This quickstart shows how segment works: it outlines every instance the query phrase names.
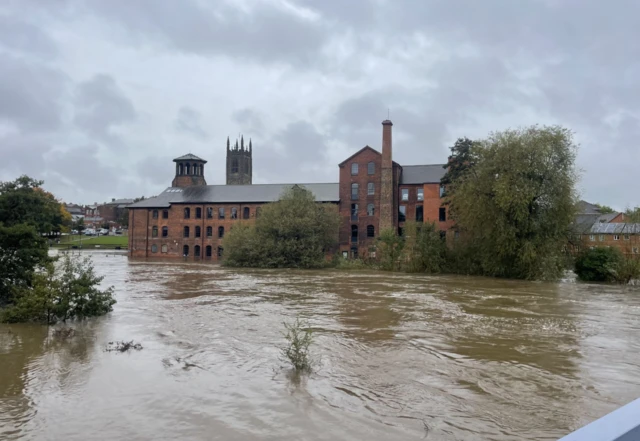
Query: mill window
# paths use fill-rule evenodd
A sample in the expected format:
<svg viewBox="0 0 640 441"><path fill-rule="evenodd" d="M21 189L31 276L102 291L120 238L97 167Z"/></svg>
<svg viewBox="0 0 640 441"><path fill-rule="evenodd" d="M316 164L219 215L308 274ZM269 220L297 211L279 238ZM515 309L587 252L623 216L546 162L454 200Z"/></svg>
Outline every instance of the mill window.
<svg viewBox="0 0 640 441"><path fill-rule="evenodd" d="M189 247L188 245L184 245L183 248L183 256L185 257L189 255Z"/></svg>
<svg viewBox="0 0 640 441"><path fill-rule="evenodd" d="M418 205L417 207L416 205L416 221L419 222L423 222L423 218L424 216L423 211L423 207L422 205Z"/></svg>
<svg viewBox="0 0 640 441"><path fill-rule="evenodd" d="M224 207L220 207L218 211L218 218L221 219L225 219L225 209Z"/></svg>
<svg viewBox="0 0 640 441"><path fill-rule="evenodd" d="M244 207L243 210L243 219L249 219L250 217L250 208L248 207Z"/></svg>
<svg viewBox="0 0 640 441"><path fill-rule="evenodd" d="M358 163L352 163L351 166L351 175L358 175Z"/></svg>
<svg viewBox="0 0 640 441"><path fill-rule="evenodd" d="M374 183L371 182L367 184L367 194L370 196L375 194L375 187Z"/></svg>
<svg viewBox="0 0 640 441"><path fill-rule="evenodd" d="M237 219L237 209L238 208L235 207L231 208L231 219Z"/></svg>
<svg viewBox="0 0 640 441"><path fill-rule="evenodd" d="M353 221L357 221L358 219L358 204L354 203L352 204L351 205L351 220Z"/></svg>
<svg viewBox="0 0 640 441"><path fill-rule="evenodd" d="M190 231L189 226L184 226L183 231L183 237L188 238L190 234Z"/></svg>
<svg viewBox="0 0 640 441"><path fill-rule="evenodd" d="M205 251L205 256L209 258L212 257L212 246L208 245L210 246L206 246Z"/></svg>
<svg viewBox="0 0 640 441"><path fill-rule="evenodd" d="M161 252L163 253L167 253L168 251L168 246L165 244L164 243L161 247Z"/></svg>
<svg viewBox="0 0 640 441"><path fill-rule="evenodd" d="M168 219L169 215L169 211L167 210L163 210L163 219Z"/></svg>
<svg viewBox="0 0 640 441"><path fill-rule="evenodd" d="M196 245L194 248L194 256L196 257L200 257L201 251L201 249L199 245Z"/></svg>
<svg viewBox="0 0 640 441"><path fill-rule="evenodd" d="M187 206L184 210L184 217L185 219L189 219L190 217L190 208L188 207Z"/></svg>
<svg viewBox="0 0 640 441"><path fill-rule="evenodd" d="M399 216L398 218L399 222L403 222L406 221L406 206L402 205L403 206L399 206Z"/></svg>
<svg viewBox="0 0 640 441"><path fill-rule="evenodd" d="M358 198L359 188L359 184L357 183L352 183L351 186L351 199L353 200L357 200Z"/></svg>
<svg viewBox="0 0 640 441"><path fill-rule="evenodd" d="M213 218L213 207L207 207L207 218L209 219Z"/></svg>
<svg viewBox="0 0 640 441"><path fill-rule="evenodd" d="M367 228L367 237L371 238L374 237L375 237L375 229L374 225L368 225Z"/></svg>
<svg viewBox="0 0 640 441"><path fill-rule="evenodd" d="M168 228L169 227L165 226L163 227L162 228L162 237L167 237L168 235Z"/></svg>
<svg viewBox="0 0 640 441"><path fill-rule="evenodd" d="M218 229L218 238L223 238L224 236L224 228L223 226L219 226Z"/></svg>
<svg viewBox="0 0 640 441"><path fill-rule="evenodd" d="M440 207L439 210L439 221L442 222L446 221L446 208L444 207Z"/></svg>
<svg viewBox="0 0 640 441"><path fill-rule="evenodd" d="M351 228L351 242L353 243L357 243L358 241L358 226L356 225L352 225Z"/></svg>
<svg viewBox="0 0 640 441"><path fill-rule="evenodd" d="M200 226L196 226L195 229L195 237L197 238L201 237L201 228Z"/></svg>
<svg viewBox="0 0 640 441"><path fill-rule="evenodd" d="M212 237L213 231L212 226L207 226L206 229L206 236L208 237Z"/></svg>
<svg viewBox="0 0 640 441"><path fill-rule="evenodd" d="M157 237L158 235L158 228L157 226L153 226L152 229L152 237Z"/></svg>
<svg viewBox="0 0 640 441"><path fill-rule="evenodd" d="M195 211L195 218L197 219L201 219L202 217L202 211L201 207L197 207Z"/></svg>
<svg viewBox="0 0 640 441"><path fill-rule="evenodd" d="M152 213L152 218L154 219L158 219L158 210L153 210Z"/></svg>
<svg viewBox="0 0 640 441"><path fill-rule="evenodd" d="M367 166L368 175L372 175L375 174L375 163L373 162L369 162Z"/></svg>
<svg viewBox="0 0 640 441"><path fill-rule="evenodd" d="M153 253L157 253L157 245L155 244L154 243L151 247L152 254Z"/></svg>
<svg viewBox="0 0 640 441"><path fill-rule="evenodd" d="M367 205L367 215L370 216L374 216L374 212L375 210L374 205L375 204L371 203Z"/></svg>
<svg viewBox="0 0 640 441"><path fill-rule="evenodd" d="M217 256L218 258L222 258L223 256L223 247L218 247L217 250Z"/></svg>
<svg viewBox="0 0 640 441"><path fill-rule="evenodd" d="M440 185L439 191L439 195L441 198L445 196L445 187L444 185Z"/></svg>

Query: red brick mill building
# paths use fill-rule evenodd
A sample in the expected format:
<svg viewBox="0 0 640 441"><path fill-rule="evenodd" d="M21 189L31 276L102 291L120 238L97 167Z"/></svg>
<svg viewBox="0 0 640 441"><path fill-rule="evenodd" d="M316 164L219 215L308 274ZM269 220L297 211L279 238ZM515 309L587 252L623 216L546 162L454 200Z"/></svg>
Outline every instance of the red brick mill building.
<svg viewBox="0 0 640 441"><path fill-rule="evenodd" d="M392 160L392 122L386 119L382 124L382 152L366 146L339 164L339 183L291 184L252 184L252 144L245 147L243 140L231 147L227 140L226 185L207 185L204 176L205 160L190 154L175 159L175 176L171 186L156 197L144 200L129 206L129 257L166 257L218 261L224 256L224 235L236 224L254 221L262 205L278 200L283 191L295 185L306 188L313 193L319 203L331 204L340 213L341 223L336 248L344 257L366 257L370 252L381 229L392 228L402 234L405 221L434 222L445 235L452 225L442 204L442 187L440 183L445 171L443 164L402 166Z"/></svg>

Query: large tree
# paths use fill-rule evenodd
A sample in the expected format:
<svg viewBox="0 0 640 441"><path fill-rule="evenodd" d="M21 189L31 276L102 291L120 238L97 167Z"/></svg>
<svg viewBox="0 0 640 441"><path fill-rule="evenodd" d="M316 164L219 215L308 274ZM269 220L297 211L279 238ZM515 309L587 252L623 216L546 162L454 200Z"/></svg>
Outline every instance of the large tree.
<svg viewBox="0 0 640 441"><path fill-rule="evenodd" d="M577 149L570 131L557 126L545 127L534 126L527 128L494 133L474 146L475 162L472 173L465 173L453 180L455 191L450 197L456 209L456 221L466 239L462 242L474 249L474 256L483 274L496 276L529 279L551 279L559 277L563 270L562 252L575 212L577 174L574 166Z"/></svg>
<svg viewBox="0 0 640 441"><path fill-rule="evenodd" d="M451 153L446 164L443 167L447 170L441 181L441 185L445 186L445 193L444 204L449 206L449 213L450 217L455 218L455 204L452 197L456 189L456 183L462 180L463 177L472 170L477 160L474 147L474 142L468 138L458 138L452 147L450 147Z"/></svg>
<svg viewBox="0 0 640 441"><path fill-rule="evenodd" d="M239 225L234 227L224 239L225 264L232 266L257 267L269 267L312 268L324 266L325 260L325 252L337 242L339 221L338 215L332 206L316 202L312 193L302 187L295 186L282 195L279 201L263 206L254 225Z"/></svg>

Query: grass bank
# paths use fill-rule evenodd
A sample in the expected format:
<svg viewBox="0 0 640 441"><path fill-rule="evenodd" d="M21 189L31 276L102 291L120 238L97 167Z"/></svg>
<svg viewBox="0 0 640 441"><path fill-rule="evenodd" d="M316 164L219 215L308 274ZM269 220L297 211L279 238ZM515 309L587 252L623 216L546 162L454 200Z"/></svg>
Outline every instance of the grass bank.
<svg viewBox="0 0 640 441"><path fill-rule="evenodd" d="M126 248L128 245L128 236L82 236L82 239L78 234L73 236L64 236L64 240L61 240L59 244L53 243L52 248L71 248L75 246L79 248L90 248L99 247L110 248L121 247Z"/></svg>

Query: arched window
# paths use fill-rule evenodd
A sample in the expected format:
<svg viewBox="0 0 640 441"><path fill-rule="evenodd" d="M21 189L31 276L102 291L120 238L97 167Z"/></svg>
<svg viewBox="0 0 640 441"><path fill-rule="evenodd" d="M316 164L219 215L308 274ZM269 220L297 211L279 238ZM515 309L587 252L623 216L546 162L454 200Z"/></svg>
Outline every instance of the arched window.
<svg viewBox="0 0 640 441"><path fill-rule="evenodd" d="M250 208L248 207L244 207L243 210L243 219L249 219L250 217Z"/></svg>
<svg viewBox="0 0 640 441"><path fill-rule="evenodd" d="M208 245L205 249L205 257L209 258L212 257L212 246Z"/></svg>
<svg viewBox="0 0 640 441"><path fill-rule="evenodd" d="M231 172L234 173L238 173L238 160L237 158L233 158L232 161Z"/></svg>
<svg viewBox="0 0 640 441"><path fill-rule="evenodd" d="M185 219L189 219L190 217L190 208L188 207L187 206L184 210L184 217Z"/></svg>
<svg viewBox="0 0 640 441"><path fill-rule="evenodd" d="M375 163L373 162L369 162L367 166L368 174L371 175L375 174Z"/></svg>
<svg viewBox="0 0 640 441"><path fill-rule="evenodd" d="M357 183L352 183L351 186L351 199L353 200L357 200L358 198L359 188L359 184Z"/></svg>
<svg viewBox="0 0 640 441"><path fill-rule="evenodd" d="M158 210L153 210L152 213L152 218L154 219L158 219Z"/></svg>
<svg viewBox="0 0 640 441"><path fill-rule="evenodd" d="M213 232L212 226L207 226L206 229L206 236L208 237L212 237L212 230Z"/></svg>
<svg viewBox="0 0 640 441"><path fill-rule="evenodd" d="M220 207L218 211L218 218L221 219L225 219L225 209L224 207Z"/></svg>
<svg viewBox="0 0 640 441"><path fill-rule="evenodd" d="M367 215L370 216L374 216L374 212L375 210L374 205L375 204L371 203L367 205Z"/></svg>
<svg viewBox="0 0 640 441"><path fill-rule="evenodd" d="M223 226L219 226L218 229L218 238L223 238L224 236L224 228Z"/></svg>
<svg viewBox="0 0 640 441"><path fill-rule="evenodd" d="M367 228L367 237L371 238L374 237L375 237L375 229L374 225L368 225Z"/></svg>
<svg viewBox="0 0 640 441"><path fill-rule="evenodd" d="M217 250L217 255L220 259L223 255L223 247L218 247Z"/></svg>
<svg viewBox="0 0 640 441"><path fill-rule="evenodd" d="M168 235L168 228L169 227L165 226L163 227L162 228L162 237L167 237Z"/></svg>
<svg viewBox="0 0 640 441"><path fill-rule="evenodd" d="M358 163L352 163L351 166L351 175L357 175L359 170L358 169Z"/></svg>
<svg viewBox="0 0 640 441"><path fill-rule="evenodd" d="M163 219L168 219L169 215L169 211L167 210L163 210Z"/></svg>
<svg viewBox="0 0 640 441"><path fill-rule="evenodd" d="M196 226L195 229L195 237L197 238L201 237L201 228L200 226Z"/></svg>
<svg viewBox="0 0 640 441"><path fill-rule="evenodd" d="M168 246L165 244L164 243L161 247L161 252L163 253L167 253L168 251Z"/></svg>
<svg viewBox="0 0 640 441"><path fill-rule="evenodd" d="M351 220L353 221L357 221L358 219L358 204L354 203L352 204L351 205Z"/></svg>
<svg viewBox="0 0 640 441"><path fill-rule="evenodd" d="M358 241L358 226L356 225L352 225L351 228L351 242L353 243L357 243Z"/></svg>
<svg viewBox="0 0 640 441"><path fill-rule="evenodd" d="M185 256L185 257L189 255L189 247L188 245L184 245L183 248L183 256Z"/></svg>
<svg viewBox="0 0 640 441"><path fill-rule="evenodd" d="M231 210L231 219L237 219L237 209L236 207L232 207Z"/></svg>
<svg viewBox="0 0 640 441"><path fill-rule="evenodd" d="M367 194L370 195L374 195L375 193L375 187L374 183L370 182L369 182L367 186Z"/></svg>
<svg viewBox="0 0 640 441"><path fill-rule="evenodd" d="M190 231L189 226L184 226L183 231L183 237L188 238L190 234Z"/></svg>
<svg viewBox="0 0 640 441"><path fill-rule="evenodd" d="M178 173L179 175L183 175L184 173L184 167L182 163L180 163L178 167Z"/></svg>
<svg viewBox="0 0 640 441"><path fill-rule="evenodd" d="M195 216L196 219L200 219L202 216L202 211L201 207L196 207Z"/></svg>
<svg viewBox="0 0 640 441"><path fill-rule="evenodd" d="M213 207L207 207L207 218L209 219L213 218Z"/></svg>
<svg viewBox="0 0 640 441"><path fill-rule="evenodd" d="M157 226L153 226L152 229L152 237L157 237L158 235L158 228Z"/></svg>
<svg viewBox="0 0 640 441"><path fill-rule="evenodd" d="M194 248L194 256L196 257L200 257L200 255L201 249L199 245L196 245Z"/></svg>
<svg viewBox="0 0 640 441"><path fill-rule="evenodd" d="M151 247L152 254L153 253L157 253L157 245L155 244L154 243Z"/></svg>

